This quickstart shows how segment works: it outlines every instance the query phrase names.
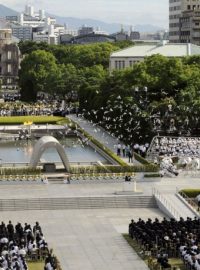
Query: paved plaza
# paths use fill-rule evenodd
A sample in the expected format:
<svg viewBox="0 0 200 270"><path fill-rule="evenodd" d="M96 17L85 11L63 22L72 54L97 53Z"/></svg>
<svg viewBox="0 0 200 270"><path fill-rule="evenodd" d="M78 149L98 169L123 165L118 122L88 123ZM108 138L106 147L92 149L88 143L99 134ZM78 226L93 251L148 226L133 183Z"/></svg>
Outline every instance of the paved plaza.
<svg viewBox="0 0 200 270"><path fill-rule="evenodd" d="M148 269L144 263L122 237L121 233L127 233L127 229L131 218L137 219L140 217L146 219L150 216L153 218L163 216L158 209L105 209L99 210L68 210L46 211L31 211L9 212L1 212L1 220L7 222L11 219L15 223L19 221L23 223L27 222L32 224L36 221L38 221L42 224L43 231L49 246L53 248L61 263L63 270L78 270L82 269L93 270L101 270L105 269L112 270L127 270L132 269L143 270Z"/></svg>
<svg viewBox="0 0 200 270"><path fill-rule="evenodd" d="M146 219L150 217L153 218L157 217L162 219L163 215L158 209L134 209L127 208L123 209L91 209L69 210L27 211L1 212L1 220L7 223L11 219L13 223L21 222L23 223L27 222L33 224L38 220L42 227L49 246L53 248L61 263L63 270L77 270L82 269L93 270L97 269L101 270L105 269L112 270L126 270L133 269L144 270L148 269L144 262L138 256L123 238L122 233L128 233L128 225L132 218L136 220L140 218ZM122 190L123 183L87 183L81 182L68 185L64 184L37 184L33 185L27 184L7 184L5 183L0 185L0 195L1 199L24 198L58 197L95 196L108 196L112 195L117 191Z"/></svg>
<svg viewBox="0 0 200 270"><path fill-rule="evenodd" d="M136 220L140 218L146 220L149 218L153 219L157 218L162 219L164 215L158 208L105 208L103 209L87 209L53 210L5 211L1 212L1 220L7 223L9 219L14 223L20 222L23 223L27 222L33 225L36 221L40 222L47 241L54 251L61 263L63 270L77 270L81 269L92 270L127 270L131 269L144 270L148 269L144 262L143 262L123 238L122 233L128 233L128 224L132 218ZM58 183L51 183L47 184L26 182L22 183L1 182L0 187L0 199L30 199L51 198L102 197L121 196L115 194L123 191L124 178L120 180L89 180L71 181L71 184ZM156 189L167 200L185 217L194 215L189 210L182 208L182 204L175 196L176 191L185 188L199 188L200 177L191 174L187 175L181 173L178 177L174 178L150 179L145 180L141 178L141 174L135 174L138 181L137 188L142 191L142 196L151 196ZM103 130L94 126L89 122L72 115L72 119L76 121L80 126L107 147L116 152L115 146L118 142L116 138L112 137ZM128 163L128 159L123 160Z"/></svg>
<svg viewBox="0 0 200 270"><path fill-rule="evenodd" d="M50 247L53 247L54 251L58 257L64 270L76 270L83 269L92 270L96 269L125 270L133 269L142 270L148 269L144 263L129 246L122 236L122 233L127 233L129 223L132 218L136 220L139 218L145 219L150 218L154 219L155 217L162 218L163 216L159 209L136 209L126 208L124 209L87 209L65 210L45 210L6 212L1 212L1 220L7 223L10 218L14 223L21 221L23 223L27 222L33 224L36 220L41 223L43 230ZM122 190L123 182L117 183L86 183L82 181L78 183L71 183L70 185L62 184L51 184L47 185L43 184L0 184L0 195L1 199L6 198L43 198L47 197L51 198L56 197L97 196L111 196L117 191ZM143 191L146 196L152 194L152 189L155 188L166 194L174 194L177 188L188 187L199 187L199 178L181 177L171 179L163 178L161 182L141 182L139 186Z"/></svg>

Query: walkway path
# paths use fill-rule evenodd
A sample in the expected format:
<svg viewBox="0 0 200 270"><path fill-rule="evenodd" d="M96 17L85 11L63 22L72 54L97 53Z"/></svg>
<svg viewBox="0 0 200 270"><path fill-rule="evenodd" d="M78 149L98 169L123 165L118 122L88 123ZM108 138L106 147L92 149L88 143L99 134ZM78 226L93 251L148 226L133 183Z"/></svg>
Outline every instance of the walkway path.
<svg viewBox="0 0 200 270"><path fill-rule="evenodd" d="M77 116L73 114L69 115L67 117L75 122L84 130L97 140L103 145L108 148L115 153L116 153L117 148L116 147L119 142L119 141L116 137L112 136L106 131L101 127L100 127L95 124L93 124L89 121L83 118ZM125 158L121 157L126 163L130 165L130 163L128 163L128 158ZM133 159L133 164L139 164L134 158ZM124 144L122 143L121 143L122 145Z"/></svg>

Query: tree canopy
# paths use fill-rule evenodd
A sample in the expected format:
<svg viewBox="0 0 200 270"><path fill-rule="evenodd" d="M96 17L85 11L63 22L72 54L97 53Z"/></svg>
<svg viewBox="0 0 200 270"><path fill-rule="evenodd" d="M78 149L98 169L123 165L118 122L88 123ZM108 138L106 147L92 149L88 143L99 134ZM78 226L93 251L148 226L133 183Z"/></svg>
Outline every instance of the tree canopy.
<svg viewBox="0 0 200 270"><path fill-rule="evenodd" d="M110 52L131 44L127 43L115 43L117 44L106 43L87 45L79 45L59 46L43 44L44 43L36 44L32 42L20 43L20 48L25 56L21 64L20 79L22 98L31 101L35 100L37 92L40 91L59 94L63 96L73 91L78 93L80 107L80 111L88 118L98 123L108 130L112 134L114 134L125 142L130 143L130 140L137 141L150 141L153 136L159 133L179 135L184 133L186 129L192 135L200 134L200 126L199 121L200 109L200 57L196 56L181 58L169 58L159 55L155 55L148 57L143 61L133 65L133 67L125 70L115 71L110 74L108 69ZM172 122L175 123L173 129L171 128Z"/></svg>

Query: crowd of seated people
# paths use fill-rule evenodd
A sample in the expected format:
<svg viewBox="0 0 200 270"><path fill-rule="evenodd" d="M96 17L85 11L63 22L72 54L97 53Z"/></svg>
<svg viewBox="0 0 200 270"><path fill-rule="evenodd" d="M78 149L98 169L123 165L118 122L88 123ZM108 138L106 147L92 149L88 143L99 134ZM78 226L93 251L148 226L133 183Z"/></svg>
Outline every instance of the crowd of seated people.
<svg viewBox="0 0 200 270"><path fill-rule="evenodd" d="M148 152L148 156L165 156L165 155L173 157L183 157L188 156L192 157L199 156L200 154L200 138L196 137L155 137Z"/></svg>
<svg viewBox="0 0 200 270"><path fill-rule="evenodd" d="M133 219L129 225L129 235L138 241L144 250L151 252L155 256L157 256L157 262L161 264L162 268L169 268L168 257L176 257L180 256L183 260L188 270L189 269L200 270L200 219L195 217L194 219L188 218L185 221L182 217L178 222L174 219L167 220L165 217L161 222L157 218L154 220L149 219L146 221L139 219L136 223Z"/></svg>
<svg viewBox="0 0 200 270"><path fill-rule="evenodd" d="M50 257L52 257L48 250L48 245L44 237L40 226L38 222L36 222L32 229L30 224L25 223L23 227L21 223L17 223L15 227L10 220L7 226L3 221L0 225L0 270L28 270L26 259L32 259L37 260L42 257L42 259L46 259L45 264L46 270L51 270L56 269L51 263Z"/></svg>

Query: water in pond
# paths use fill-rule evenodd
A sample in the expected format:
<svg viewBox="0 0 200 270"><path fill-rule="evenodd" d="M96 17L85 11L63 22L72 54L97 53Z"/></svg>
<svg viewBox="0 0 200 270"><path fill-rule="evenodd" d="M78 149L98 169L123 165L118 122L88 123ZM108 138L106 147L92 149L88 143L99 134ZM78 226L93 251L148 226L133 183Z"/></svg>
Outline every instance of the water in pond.
<svg viewBox="0 0 200 270"><path fill-rule="evenodd" d="M59 141L63 145L69 160L72 164L72 162L88 163L100 161L105 164L108 164L109 162L92 148L87 145L83 145L79 139L75 137L70 137ZM30 160L34 145L37 141L24 141L0 141L0 159L2 163L18 163L22 162L27 164ZM55 148L48 148L43 154L41 158L41 162L62 162Z"/></svg>

